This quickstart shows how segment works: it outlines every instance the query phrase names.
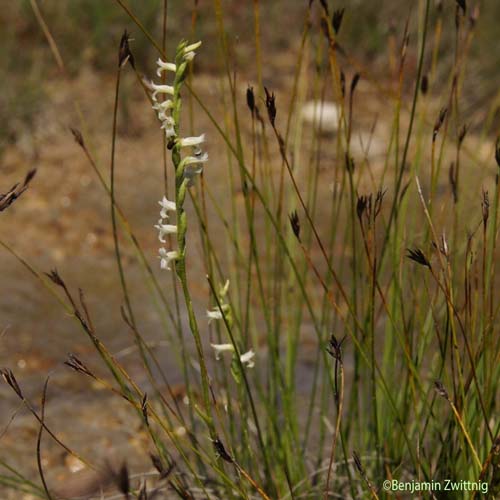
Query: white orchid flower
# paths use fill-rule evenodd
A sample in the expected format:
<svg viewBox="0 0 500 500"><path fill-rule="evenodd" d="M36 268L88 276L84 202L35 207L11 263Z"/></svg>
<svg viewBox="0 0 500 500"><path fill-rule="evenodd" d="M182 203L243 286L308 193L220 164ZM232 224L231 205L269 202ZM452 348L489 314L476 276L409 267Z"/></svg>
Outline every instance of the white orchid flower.
<svg viewBox="0 0 500 500"><path fill-rule="evenodd" d="M162 71L170 71L175 73L177 69L175 64L174 63L166 62L162 60L159 58L157 61L158 68L157 70L157 74L160 78Z"/></svg>
<svg viewBox="0 0 500 500"><path fill-rule="evenodd" d="M207 316L209 325L213 320L219 320L223 319L223 315L221 311L219 309L215 309L211 311L207 311Z"/></svg>
<svg viewBox="0 0 500 500"><path fill-rule="evenodd" d="M173 201L168 200L164 195L162 200L158 202L161 207L160 216L163 219L168 219L168 212L175 211L176 211L176 203Z"/></svg>
<svg viewBox="0 0 500 500"><path fill-rule="evenodd" d="M174 93L174 87L169 85L158 85L153 82L151 82L151 86L154 91L153 91L152 95L152 99L155 100L158 93L165 94L173 95Z"/></svg>
<svg viewBox="0 0 500 500"><path fill-rule="evenodd" d="M176 135L174 127L175 123L174 119L170 116L165 116L162 124L161 129L165 130L166 137L168 138L172 137Z"/></svg>
<svg viewBox="0 0 500 500"><path fill-rule="evenodd" d="M162 224L162 220L160 219L157 225L153 226L159 231L159 241L163 243L165 243L165 241L164 236L170 234L176 234L177 232L177 226L175 225L166 224Z"/></svg>
<svg viewBox="0 0 500 500"><path fill-rule="evenodd" d="M225 352L234 352L234 348L232 344L211 344L211 346L214 350L215 352L215 356L216 360L219 360L222 353Z"/></svg>
<svg viewBox="0 0 500 500"><path fill-rule="evenodd" d="M180 168L182 168L186 166L187 165L195 164L204 163L208 161L208 153L204 152L204 153L194 156L187 156L181 161Z"/></svg>
<svg viewBox="0 0 500 500"><path fill-rule="evenodd" d="M177 251L168 251L164 248L160 248L159 251L160 265L161 269L171 270L170 265L171 262L176 260L180 257Z"/></svg>
<svg viewBox="0 0 500 500"><path fill-rule="evenodd" d="M253 350L249 350L249 351L241 355L240 358L241 363L245 365L249 368L255 367L255 363L253 358L255 357L255 353Z"/></svg>
<svg viewBox="0 0 500 500"><path fill-rule="evenodd" d="M157 101L153 104L152 108L158 112L158 116L161 113L165 114L165 113L173 108L173 101L169 99L167 99L161 102Z"/></svg>
<svg viewBox="0 0 500 500"><path fill-rule="evenodd" d="M215 357L217 361L221 358L221 354L225 352L230 352L234 353L235 350L233 344L211 344L211 346L215 352ZM242 364L249 368L255 367L254 356L255 358L255 353L252 349L239 356Z"/></svg>
<svg viewBox="0 0 500 500"><path fill-rule="evenodd" d="M201 144L205 141L205 134L201 134L200 136L191 137L183 138L178 139L178 144L182 147L197 146Z"/></svg>

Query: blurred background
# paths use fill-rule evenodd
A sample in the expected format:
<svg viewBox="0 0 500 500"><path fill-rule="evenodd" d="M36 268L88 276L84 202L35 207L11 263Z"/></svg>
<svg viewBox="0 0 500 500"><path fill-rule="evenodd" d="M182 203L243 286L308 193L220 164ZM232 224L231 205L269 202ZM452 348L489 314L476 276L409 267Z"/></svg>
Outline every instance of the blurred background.
<svg viewBox="0 0 500 500"><path fill-rule="evenodd" d="M120 318L121 301L109 217L109 201L68 128L84 126L85 136L104 172L109 164L113 104L118 45L125 28L132 36L131 46L139 72L154 79L157 53L115 0L41 0L37 2L0 0L2 43L0 47L0 192L5 192L35 166L39 171L27 193L7 211L0 214L0 238L42 272L56 267L73 289L83 288L100 336L134 374L132 339ZM84 453L131 457L144 451L136 423L129 427L123 423L133 417L81 377L76 377L61 365L69 350L92 360L93 347L55 302L10 254L0 251L1 296L0 301L0 365L15 369L28 395L38 399L45 374L52 373L49 417L60 431L60 436ZM393 89L405 23L409 20L410 43L404 87L410 101L417 64L417 24L422 15L422 1L335 0L329 9L346 8L339 44L339 56L348 76L361 71L359 123L369 127L377 116L379 152L387 141L384 132L385 90ZM117 148L117 196L153 266L157 269L157 235L153 227L158 217L157 201L163 196L162 147L158 122L133 73L128 71L122 83ZM498 26L500 7L498 0L468 1L468 23L476 23L462 94L462 110L471 133L486 138L474 153L478 161L491 156L491 141L500 123L500 40ZM213 2L203 1L168 1L166 52L171 56L180 38L204 41L195 62L194 87L213 115L224 121L225 64L220 52ZM286 106L296 68L307 4L306 0L276 0L260 2L262 82L276 93L279 106ZM224 26L242 114L246 118L245 92L248 84L258 87L253 1L222 1ZM36 475L33 438L38 427L20 408L5 384L0 386L0 429L4 428L15 411L19 412L8 433L1 437L0 448L31 477ZM449 75L455 56L455 0L432 1L431 24L441 15L443 24L439 64L429 92L429 103L437 110L446 103ZM127 248L123 249L133 300L142 323L142 334L167 352L158 333L159 322L145 292L142 276ZM211 160L206 169L215 195L227 196L226 178L220 174L227 157L208 118L194 106L196 133L207 132ZM161 40L163 0L129 0L125 3L157 40ZM66 478L77 467L54 444L47 441L46 463L54 477ZM64 63L64 72L57 64L32 8L35 3L46 22ZM206 302L206 284L193 287L201 310ZM75 436L71 430L78 421L86 421L86 436ZM324 63L310 59L307 70L312 74ZM202 263L193 259L192 273L203 273ZM311 31L321 33L319 18L312 18ZM377 157L375 152L371 167L377 175ZM172 370L173 384L182 378ZM170 281L164 280L167 296ZM477 205L477 191L471 196Z"/></svg>

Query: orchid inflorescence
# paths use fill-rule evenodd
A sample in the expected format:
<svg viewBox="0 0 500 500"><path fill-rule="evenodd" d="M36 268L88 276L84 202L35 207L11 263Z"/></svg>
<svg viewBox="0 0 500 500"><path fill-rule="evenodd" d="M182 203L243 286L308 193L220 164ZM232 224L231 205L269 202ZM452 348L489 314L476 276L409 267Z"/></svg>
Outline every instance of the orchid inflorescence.
<svg viewBox="0 0 500 500"><path fill-rule="evenodd" d="M163 247L159 249L160 267L169 271L171 263L175 262L175 270L182 284L188 306L188 312L192 313L186 277L185 260L187 221L184 205L187 188L192 185L196 176L202 172L203 164L208 161L208 154L202 151L201 146L205 140L205 134L183 138L179 136L179 128L181 105L180 91L185 78L188 63L193 60L195 53L201 42L189 45L184 41L177 46L175 62L171 63L158 59L157 64L157 75L161 77L163 72L175 73L172 85L151 83L153 107L165 133L168 149L171 150L172 160L175 170L175 201L170 201L165 195L160 202L160 218L155 227L158 231L160 242L165 243L165 236L177 235L177 249L169 250ZM225 300L228 291L229 281L220 287L218 307L207 311L208 322L224 320L229 327L232 323L231 307ZM239 355L240 363L249 368L254 366L254 351L250 350ZM212 344L218 360L221 352L230 351L236 356L234 344ZM195 318L191 317L190 322L200 354L202 349ZM183 156L181 154L183 148L191 148L191 153ZM170 216L174 211L176 216L176 224L170 223ZM208 409L209 403L208 386L204 389ZM204 363L201 353L199 362Z"/></svg>
<svg viewBox="0 0 500 500"><path fill-rule="evenodd" d="M219 360L223 352L228 352L235 353L235 349L233 344L211 344L211 347L214 349L215 353L216 360ZM251 368L255 366L254 358L256 353L251 349L250 350L240 355L240 362L248 368Z"/></svg>
<svg viewBox="0 0 500 500"><path fill-rule="evenodd" d="M159 241L165 243L165 235L177 235L178 250L167 251L164 247L159 249L160 265L162 269L170 270L170 263L184 260L185 248L186 219L183 207L186 193L186 188L192 185L196 176L202 172L202 164L208 161L208 154L199 147L204 143L205 135L183 138L179 137L179 127L181 104L180 90L184 81L188 64L192 61L201 42L188 45L184 40L177 46L175 62L166 62L159 58L157 62L157 75L161 77L163 72L174 72L174 78L172 85L151 83L153 107L162 125L168 144L168 148L172 150L172 158L175 169L175 201L170 201L164 196L159 203L161 207L160 219L155 227L159 232ZM177 218L177 225L163 222L170 217L168 212L176 212ZM181 148L192 148L192 153L182 158L181 153ZM163 99L158 98L163 95Z"/></svg>
<svg viewBox="0 0 500 500"><path fill-rule="evenodd" d="M226 300L230 283L228 279L224 284L219 286L217 297L217 306L206 312L209 324L214 321L224 320L230 327L233 322L230 304ZM232 352L234 357L236 354L235 346L231 343L217 344L211 343L211 347L214 349L216 361L220 359L222 353L227 352ZM252 368L255 364L254 360L255 352L251 349L240 355L240 362L248 368Z"/></svg>

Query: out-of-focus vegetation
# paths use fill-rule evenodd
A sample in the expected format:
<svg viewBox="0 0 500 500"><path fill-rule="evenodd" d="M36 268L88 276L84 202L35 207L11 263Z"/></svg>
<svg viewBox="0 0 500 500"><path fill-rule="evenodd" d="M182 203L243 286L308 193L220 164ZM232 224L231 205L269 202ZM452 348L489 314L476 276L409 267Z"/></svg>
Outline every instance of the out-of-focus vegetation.
<svg viewBox="0 0 500 500"><path fill-rule="evenodd" d="M0 115L11 118L0 123L0 150L5 143L15 141L17 132L21 126L30 127L30 119L43 101L45 78L57 78L57 71L43 34L39 28L29 0L8 3L10 8L0 9L0 23L4 29L0 51L0 72L3 89L0 99ZM117 2L112 0L45 0L38 2L45 19L50 20L51 33L62 51L69 73L76 76L83 65L89 65L98 70L107 70L116 64L114 52L109 48L115 46L125 27L133 34L133 51L143 70L151 69L153 49ZM381 79L387 71L387 54L392 40L400 45L404 22L417 7L418 2L346 0L331 3L330 10L345 8L341 41L363 62L378 62L370 65L370 70L377 72ZM499 91L493 76L500 63L500 39L498 35L498 20L500 16L500 3L496 0L469 2L468 15L473 17L478 7L484 15L480 16L469 63L476 78L470 78L465 82L469 105L472 110ZM276 1L261 4L261 14L265 22L261 27L262 45L266 53L264 60L271 58L273 53L282 54L299 42L302 17L306 2L296 0L292 2ZM169 1L169 38L165 43L173 51L174 42L190 33L194 10L196 14L196 37L206 40L205 50L208 56L203 64L207 70L216 70L218 43L215 36L216 26L211 2L201 1L174 2ZM252 2L235 2L225 1L223 5L229 45L238 56L238 69L243 72L253 61L254 34L252 16ZM146 29L156 36L161 32L163 20L160 14L163 0L129 0L124 3L140 20ZM452 0L433 1L432 18L439 16L439 3L447 14L443 19L443 32L441 66L444 77L447 69L442 60L448 58L451 66L454 55L454 16L450 15ZM410 31L414 37L418 27L410 25Z"/></svg>

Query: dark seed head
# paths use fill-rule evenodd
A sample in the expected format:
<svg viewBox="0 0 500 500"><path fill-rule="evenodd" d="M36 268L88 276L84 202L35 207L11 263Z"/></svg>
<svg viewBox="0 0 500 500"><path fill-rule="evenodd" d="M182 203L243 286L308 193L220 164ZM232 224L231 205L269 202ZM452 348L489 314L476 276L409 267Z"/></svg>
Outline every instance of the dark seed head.
<svg viewBox="0 0 500 500"><path fill-rule="evenodd" d="M483 222L484 226L486 226L489 216L489 210L490 204L489 199L489 195L487 190L483 190L482 210Z"/></svg>
<svg viewBox="0 0 500 500"><path fill-rule="evenodd" d="M456 1L458 5L462 11L463 15L467 14L466 13L467 6L466 5L466 0L456 0Z"/></svg>
<svg viewBox="0 0 500 500"><path fill-rule="evenodd" d="M266 96L266 106L268 113L269 119L272 126L274 127L275 123L276 113L276 109L275 94L268 91L267 87L264 87L265 92Z"/></svg>
<svg viewBox="0 0 500 500"><path fill-rule="evenodd" d="M124 494L124 495L128 495L130 491L130 484L128 468L125 462L124 462L115 476L116 484L120 492Z"/></svg>
<svg viewBox="0 0 500 500"><path fill-rule="evenodd" d="M359 473L364 476L364 469L361 462L360 458L356 451L353 451L353 457L354 463Z"/></svg>
<svg viewBox="0 0 500 500"><path fill-rule="evenodd" d="M345 10L346 9L342 8L341 9L335 10L333 14L332 21L332 25L334 30L337 35L341 27L345 11Z"/></svg>
<svg viewBox="0 0 500 500"><path fill-rule="evenodd" d="M448 177L452 192L454 203L457 203L458 199L458 195L457 176L456 172L455 163L451 162L449 169L449 173Z"/></svg>
<svg viewBox="0 0 500 500"><path fill-rule="evenodd" d="M342 345L346 337L342 338L339 342L333 333L330 338L329 343L326 349L327 353L331 355L335 360L341 363L342 363Z"/></svg>
<svg viewBox="0 0 500 500"><path fill-rule="evenodd" d="M118 62L119 67L124 66L129 61L131 65L135 70L135 65L134 58L130 50L129 43L129 33L125 30L122 36L120 41L119 54L119 64Z"/></svg>
<svg viewBox="0 0 500 500"><path fill-rule="evenodd" d="M149 425L148 416L148 402L147 393L145 393L142 400L141 405L141 409L146 425Z"/></svg>
<svg viewBox="0 0 500 500"><path fill-rule="evenodd" d="M345 86L346 82L345 78L345 74L342 69L340 73L340 83L341 87L342 97L345 97Z"/></svg>
<svg viewBox="0 0 500 500"><path fill-rule="evenodd" d="M407 249L408 252L407 257L415 262L419 264L427 267L431 270L431 265L429 261L422 251L422 250L421 250L417 248L413 249Z"/></svg>
<svg viewBox="0 0 500 500"><path fill-rule="evenodd" d="M359 82L360 78L360 74L358 73L356 73L353 77L352 81L351 82L350 91L351 95L353 94Z"/></svg>
<svg viewBox="0 0 500 500"><path fill-rule="evenodd" d="M12 388L19 398L23 399L24 397L19 385L13 373L10 369L0 369L0 375L8 385Z"/></svg>
<svg viewBox="0 0 500 500"><path fill-rule="evenodd" d="M62 279L58 273L57 269L54 269L49 272L44 274L55 284L64 288L65 284Z"/></svg>
<svg viewBox="0 0 500 500"><path fill-rule="evenodd" d="M144 481L138 495L138 500L148 500L147 488L147 484L146 481Z"/></svg>
<svg viewBox="0 0 500 500"><path fill-rule="evenodd" d="M459 133L458 138L458 142L459 146L461 146L463 141L464 140L468 130L468 128L467 124L464 124L460 130Z"/></svg>
<svg viewBox="0 0 500 500"><path fill-rule="evenodd" d="M438 380L437 379L434 383L435 389L441 397L446 398L444 399L449 399L449 396L447 391L442 382Z"/></svg>
<svg viewBox="0 0 500 500"><path fill-rule="evenodd" d="M26 176L23 185L23 187L27 186L35 176L37 171L36 169L33 169L29 171Z"/></svg>
<svg viewBox="0 0 500 500"><path fill-rule="evenodd" d="M70 128L70 130L74 138L75 142L81 146L82 147L84 147L84 144L83 137L80 131L74 128Z"/></svg>
<svg viewBox="0 0 500 500"><path fill-rule="evenodd" d="M255 99L253 87L249 86L248 87L246 93L247 105L253 115L255 108Z"/></svg>
<svg viewBox="0 0 500 500"><path fill-rule="evenodd" d="M44 274L55 284L59 286L64 287L65 285L57 270L58 269L54 269L49 272Z"/></svg>
<svg viewBox="0 0 500 500"><path fill-rule="evenodd" d="M300 221L298 216L297 211L293 211L289 216L289 219L292 230L296 238L300 241Z"/></svg>
<svg viewBox="0 0 500 500"><path fill-rule="evenodd" d="M22 184L16 183L10 190L3 194L0 193L0 212L7 208L24 193L27 189L29 184L34 177L36 173L36 169L31 169L27 174Z"/></svg>
<svg viewBox="0 0 500 500"><path fill-rule="evenodd" d="M152 463L155 468L160 474L161 475L164 469L163 465L159 456L152 454L150 454L150 458Z"/></svg>
<svg viewBox="0 0 500 500"><path fill-rule="evenodd" d="M433 140L434 142L440 129L443 124L447 114L447 108L445 107L440 110L440 112L438 118L434 126L433 133Z"/></svg>
<svg viewBox="0 0 500 500"><path fill-rule="evenodd" d="M427 94L429 85L428 76L426 75L422 76L421 85L420 89L422 94L425 95Z"/></svg>
<svg viewBox="0 0 500 500"><path fill-rule="evenodd" d="M386 190L378 190L376 195L374 207L374 217L376 218L379 214L382 208L382 206L383 200L385 196Z"/></svg>
<svg viewBox="0 0 500 500"><path fill-rule="evenodd" d="M217 455L225 461L229 463L233 463L234 462L233 458L229 455L224 446L222 442L217 438L213 441L213 444Z"/></svg>
<svg viewBox="0 0 500 500"><path fill-rule="evenodd" d="M368 200L367 196L363 195L362 195L358 197L357 202L356 209L358 218L361 220L362 216L365 211L367 206Z"/></svg>
<svg viewBox="0 0 500 500"><path fill-rule="evenodd" d="M354 172L355 165L354 160L353 158L346 153L345 156L345 163L347 171L351 173Z"/></svg>
<svg viewBox="0 0 500 500"><path fill-rule="evenodd" d="M93 378L96 378L93 374L81 360L74 355L75 354L70 353L69 355L68 353L68 359L63 363L67 366L80 373L82 373L89 376Z"/></svg>

